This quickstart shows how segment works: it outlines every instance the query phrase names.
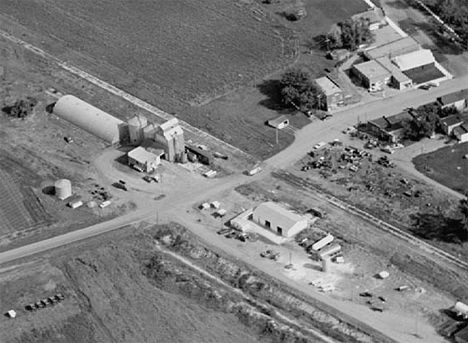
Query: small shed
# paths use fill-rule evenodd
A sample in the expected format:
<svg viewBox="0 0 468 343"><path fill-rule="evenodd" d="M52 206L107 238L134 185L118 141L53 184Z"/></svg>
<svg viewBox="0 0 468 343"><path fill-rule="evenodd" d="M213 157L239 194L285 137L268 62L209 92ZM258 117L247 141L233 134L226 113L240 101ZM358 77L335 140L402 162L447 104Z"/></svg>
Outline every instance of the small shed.
<svg viewBox="0 0 468 343"><path fill-rule="evenodd" d="M16 311L12 310L10 310L6 312L6 316L13 319L13 317L14 319L17 315Z"/></svg>
<svg viewBox="0 0 468 343"><path fill-rule="evenodd" d="M460 302L456 302L452 310L457 314L455 315L460 316L464 318L464 319L468 319L468 305L467 305L464 303Z"/></svg>
<svg viewBox="0 0 468 343"><path fill-rule="evenodd" d="M216 209L219 209L221 205L219 201L213 201L211 204L212 207Z"/></svg>
<svg viewBox="0 0 468 343"><path fill-rule="evenodd" d="M78 199L76 199L71 201L67 204L70 208L75 209L81 207L83 205L83 201Z"/></svg>
<svg viewBox="0 0 468 343"><path fill-rule="evenodd" d="M268 121L268 125L269 125L277 129L282 129L288 126L289 124L289 119L284 115L282 115L274 119L272 119Z"/></svg>
<svg viewBox="0 0 468 343"><path fill-rule="evenodd" d="M205 202L206 203L204 203L200 205L200 209L205 210L209 209L210 208L210 204Z"/></svg>
<svg viewBox="0 0 468 343"><path fill-rule="evenodd" d="M224 217L226 215L227 211L224 209L219 209L214 213L219 217Z"/></svg>
<svg viewBox="0 0 468 343"><path fill-rule="evenodd" d="M391 275L386 271L381 271L378 275L379 278L381 279L385 279L389 277Z"/></svg>

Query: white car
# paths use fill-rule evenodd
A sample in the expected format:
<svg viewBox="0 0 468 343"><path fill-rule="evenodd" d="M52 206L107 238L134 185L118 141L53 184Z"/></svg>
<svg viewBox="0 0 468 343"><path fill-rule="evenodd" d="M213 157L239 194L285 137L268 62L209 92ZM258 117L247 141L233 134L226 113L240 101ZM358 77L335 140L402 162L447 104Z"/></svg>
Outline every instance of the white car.
<svg viewBox="0 0 468 343"><path fill-rule="evenodd" d="M321 148L327 144L324 142L320 142L313 146L313 148L317 150Z"/></svg>

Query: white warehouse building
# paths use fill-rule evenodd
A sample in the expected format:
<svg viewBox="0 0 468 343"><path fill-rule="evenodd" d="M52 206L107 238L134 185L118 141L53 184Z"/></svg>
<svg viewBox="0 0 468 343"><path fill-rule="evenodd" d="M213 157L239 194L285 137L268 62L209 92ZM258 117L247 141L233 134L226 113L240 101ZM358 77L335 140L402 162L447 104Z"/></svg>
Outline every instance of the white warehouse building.
<svg viewBox="0 0 468 343"><path fill-rule="evenodd" d="M283 237L289 238L297 234L308 226L308 220L304 217L292 212L277 204L272 202L267 202L261 204L254 209L252 215L252 220Z"/></svg>
<svg viewBox="0 0 468 343"><path fill-rule="evenodd" d="M95 107L72 95L63 95L56 103L53 108L53 113L59 117L64 119L82 129L105 141L110 144L115 144L121 141L123 133L126 128L126 123L119 119Z"/></svg>

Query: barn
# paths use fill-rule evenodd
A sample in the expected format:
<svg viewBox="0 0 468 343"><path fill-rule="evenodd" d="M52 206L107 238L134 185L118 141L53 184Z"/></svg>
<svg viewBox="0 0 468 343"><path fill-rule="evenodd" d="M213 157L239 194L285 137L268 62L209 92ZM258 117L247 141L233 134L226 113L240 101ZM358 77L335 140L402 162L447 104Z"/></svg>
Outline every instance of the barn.
<svg viewBox="0 0 468 343"><path fill-rule="evenodd" d="M291 237L308 227L308 223L307 219L297 214L292 212L277 204L272 202L265 202L256 207L253 211L252 216L252 220L257 223L274 232L283 237Z"/></svg>
<svg viewBox="0 0 468 343"><path fill-rule="evenodd" d="M121 120L103 111L80 99L72 95L64 95L57 101L53 107L53 113L59 117L71 123L87 132L92 134L110 144L115 144L120 142L127 125Z"/></svg>

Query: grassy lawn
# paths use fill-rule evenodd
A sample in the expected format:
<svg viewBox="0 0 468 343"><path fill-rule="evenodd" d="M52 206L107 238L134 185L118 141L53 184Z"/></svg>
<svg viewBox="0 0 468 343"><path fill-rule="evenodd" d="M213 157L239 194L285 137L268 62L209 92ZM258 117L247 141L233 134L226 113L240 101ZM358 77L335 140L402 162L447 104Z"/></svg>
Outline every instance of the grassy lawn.
<svg viewBox="0 0 468 343"><path fill-rule="evenodd" d="M445 147L431 153L420 155L413 159L413 162L418 170L429 177L442 184L454 190L464 194L468 191L468 159L463 157L468 154L468 142L464 143Z"/></svg>

